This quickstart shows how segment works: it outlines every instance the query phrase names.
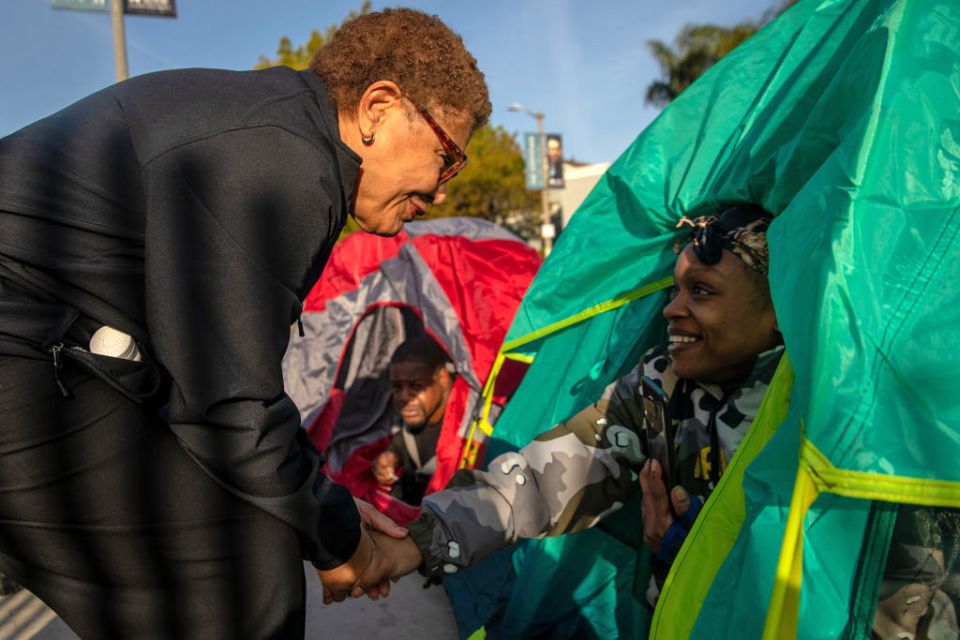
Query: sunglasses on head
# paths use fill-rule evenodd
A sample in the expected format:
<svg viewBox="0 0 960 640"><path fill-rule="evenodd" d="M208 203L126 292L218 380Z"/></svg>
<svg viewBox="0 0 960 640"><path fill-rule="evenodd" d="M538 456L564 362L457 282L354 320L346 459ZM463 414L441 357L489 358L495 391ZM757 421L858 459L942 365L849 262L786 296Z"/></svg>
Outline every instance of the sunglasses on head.
<svg viewBox="0 0 960 640"><path fill-rule="evenodd" d="M722 253L724 246L724 238L722 233L717 231L712 225L701 226L695 227L691 234L694 251L700 261L704 264L709 265L713 265L718 263L722 257Z"/></svg>
<svg viewBox="0 0 960 640"><path fill-rule="evenodd" d="M427 111L407 96L405 96L417 110L436 135L444 150L445 158L445 165L440 176L439 183L443 184L457 175L463 168L467 161L467 156L445 131Z"/></svg>
<svg viewBox="0 0 960 640"><path fill-rule="evenodd" d="M714 265L720 262L724 248L729 250L747 263L751 267L757 269L757 265L765 265L765 258L759 255L755 249L738 238L737 230L730 231L723 228L718 224L716 217L701 217L694 221L687 221L693 228L690 234L690 239L695 255L704 265ZM766 272L764 267L761 272Z"/></svg>

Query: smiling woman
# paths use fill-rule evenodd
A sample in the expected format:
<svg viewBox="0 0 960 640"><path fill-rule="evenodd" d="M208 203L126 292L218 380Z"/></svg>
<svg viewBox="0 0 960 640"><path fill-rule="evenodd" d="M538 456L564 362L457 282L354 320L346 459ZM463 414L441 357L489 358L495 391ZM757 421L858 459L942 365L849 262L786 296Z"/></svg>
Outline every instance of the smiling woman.
<svg viewBox="0 0 960 640"><path fill-rule="evenodd" d="M432 204L441 204L445 197L444 183L455 176L467 161L463 150L473 130L485 123L492 111L484 78L460 37L434 17L408 9L388 9L380 13L365 14L344 25L329 43L318 51L310 67L324 80L338 115L340 137L362 160L361 174L354 197L353 214L360 229L381 235L393 235Z"/></svg>
<svg viewBox="0 0 960 640"><path fill-rule="evenodd" d="M303 637L304 629L303 558L315 564L331 597L343 598L388 555L384 536L405 537L405 533L320 473L321 459L300 427L300 412L285 391L280 365L304 299L317 280L349 214L367 231L389 235L445 196L443 185L464 165L467 138L491 113L484 79L460 38L434 17L399 9L364 15L347 24L317 55L311 71L279 67L250 72L192 69L146 74L111 86L0 140L0 570L38 595L82 637L185 637L216 633L225 637ZM92 338L106 329L126 348L108 348ZM370 584L372 597L389 591L388 570Z"/></svg>
<svg viewBox="0 0 960 640"><path fill-rule="evenodd" d="M662 313L668 322L669 348L673 369L678 376L712 384L729 385L739 383L752 369L757 354L773 348L782 342L766 277L768 260L765 236L771 216L758 207L742 204L724 210L716 216L705 216L692 221L684 217L679 225L693 227L689 244L679 254L674 270L674 283L670 301Z"/></svg>
<svg viewBox="0 0 960 640"><path fill-rule="evenodd" d="M751 370L757 354L776 346L780 342L774 310L766 280L754 272L731 252L724 251L720 260L714 265L704 265L697 256L692 245L688 245L678 257L674 271L675 282L670 301L663 313L669 324L669 352L674 370L678 376L721 385L736 384Z"/></svg>

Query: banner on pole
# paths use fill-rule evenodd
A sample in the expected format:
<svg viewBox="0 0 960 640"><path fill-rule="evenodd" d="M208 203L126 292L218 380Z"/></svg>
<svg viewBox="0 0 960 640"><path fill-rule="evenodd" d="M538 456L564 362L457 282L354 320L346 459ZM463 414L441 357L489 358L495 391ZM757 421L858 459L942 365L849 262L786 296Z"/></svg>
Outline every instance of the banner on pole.
<svg viewBox="0 0 960 640"><path fill-rule="evenodd" d="M124 0L124 13L131 15L148 15L162 17L176 17L176 7L175 0Z"/></svg>
<svg viewBox="0 0 960 640"><path fill-rule="evenodd" d="M558 134L546 134L547 176L547 184L550 189L562 189L565 187L563 171L563 158L562 137Z"/></svg>
<svg viewBox="0 0 960 640"><path fill-rule="evenodd" d="M540 136L536 133L524 133L524 154L525 176L526 188L532 190L540 190L544 188L544 173L543 150Z"/></svg>

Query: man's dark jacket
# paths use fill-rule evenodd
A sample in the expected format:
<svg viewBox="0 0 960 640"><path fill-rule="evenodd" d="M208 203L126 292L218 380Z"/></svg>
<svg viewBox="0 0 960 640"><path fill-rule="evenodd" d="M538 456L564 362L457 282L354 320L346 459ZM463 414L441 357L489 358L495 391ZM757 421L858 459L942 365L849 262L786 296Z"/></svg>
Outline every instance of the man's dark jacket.
<svg viewBox="0 0 960 640"><path fill-rule="evenodd" d="M300 432L298 410L284 392L280 364L304 298L319 275L343 224L359 171L359 158L340 141L336 113L314 73L279 68L255 72L184 70L143 75L108 88L0 140L0 354L42 358L74 354L95 327L106 324L132 334L165 383L162 401L170 426L187 452L224 488L298 529L306 557L323 569L347 561L359 540L359 518L348 493L318 473L320 458Z"/></svg>

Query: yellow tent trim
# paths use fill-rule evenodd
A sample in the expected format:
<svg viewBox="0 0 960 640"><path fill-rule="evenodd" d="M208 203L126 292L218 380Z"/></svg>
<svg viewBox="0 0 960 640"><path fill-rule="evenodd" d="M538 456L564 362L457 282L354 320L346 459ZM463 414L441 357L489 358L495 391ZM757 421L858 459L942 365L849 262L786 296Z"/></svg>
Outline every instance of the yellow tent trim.
<svg viewBox="0 0 960 640"><path fill-rule="evenodd" d="M721 566L733 547L742 527L746 510L743 481L746 470L776 432L787 414L794 381L794 375L788 353L784 353L752 423L701 514L697 517L687 538L669 572L657 603L649 634L650 639L686 637L691 635L698 616L690 613L699 611Z"/></svg>
<svg viewBox="0 0 960 640"><path fill-rule="evenodd" d="M502 345L482 391L483 405L481 413L471 423L461 457L459 468L474 466L478 455L480 443L477 438L478 428L488 438L492 435L493 429L489 417L496 380L506 359L529 363L533 363L534 356L515 352L519 347L593 317L620 307L670 286L674 282L671 275L634 290L619 295L611 299L583 310L572 316L554 323Z"/></svg>
<svg viewBox="0 0 960 640"><path fill-rule="evenodd" d="M481 412L471 423L461 457L459 468L466 468L474 465L478 454L481 441L477 437L478 428L487 439L493 434L493 427L489 420L496 381L506 359L529 363L533 362L533 357L525 354L517 354L505 353L501 347L482 390L483 403Z"/></svg>
<svg viewBox="0 0 960 640"><path fill-rule="evenodd" d="M766 640L796 640L799 616L799 604L802 575L803 537L803 521L807 511L818 495L818 488L805 465L801 464L798 470L772 592L762 638Z"/></svg>
<svg viewBox="0 0 960 640"><path fill-rule="evenodd" d="M583 310L572 316L546 326L531 333L504 344L500 350L504 353L511 352L524 345L595 316L615 309L620 307L670 286L673 282L672 276L668 276L659 280L631 291L620 294L611 299Z"/></svg>
<svg viewBox="0 0 960 640"><path fill-rule="evenodd" d="M801 462L809 471L819 491L853 498L929 506L960 508L960 482L924 479L875 473L844 470L836 468L805 436L801 441L800 454Z"/></svg>
<svg viewBox="0 0 960 640"><path fill-rule="evenodd" d="M801 436L800 462L763 635L764 640L796 637L799 614L799 600L802 570L803 540L803 520L809 508L820 493L829 493L851 498L928 506L960 508L960 482L934 480L839 469L805 437Z"/></svg>
<svg viewBox="0 0 960 640"><path fill-rule="evenodd" d="M495 382L506 358L502 346L500 351L497 355L493 365L482 390L483 406L481 412L471 423L461 457L459 468L471 467L475 462L479 449L480 441L477 437L477 430L480 429L487 438L492 434L492 427L488 421L490 408L492 403Z"/></svg>

